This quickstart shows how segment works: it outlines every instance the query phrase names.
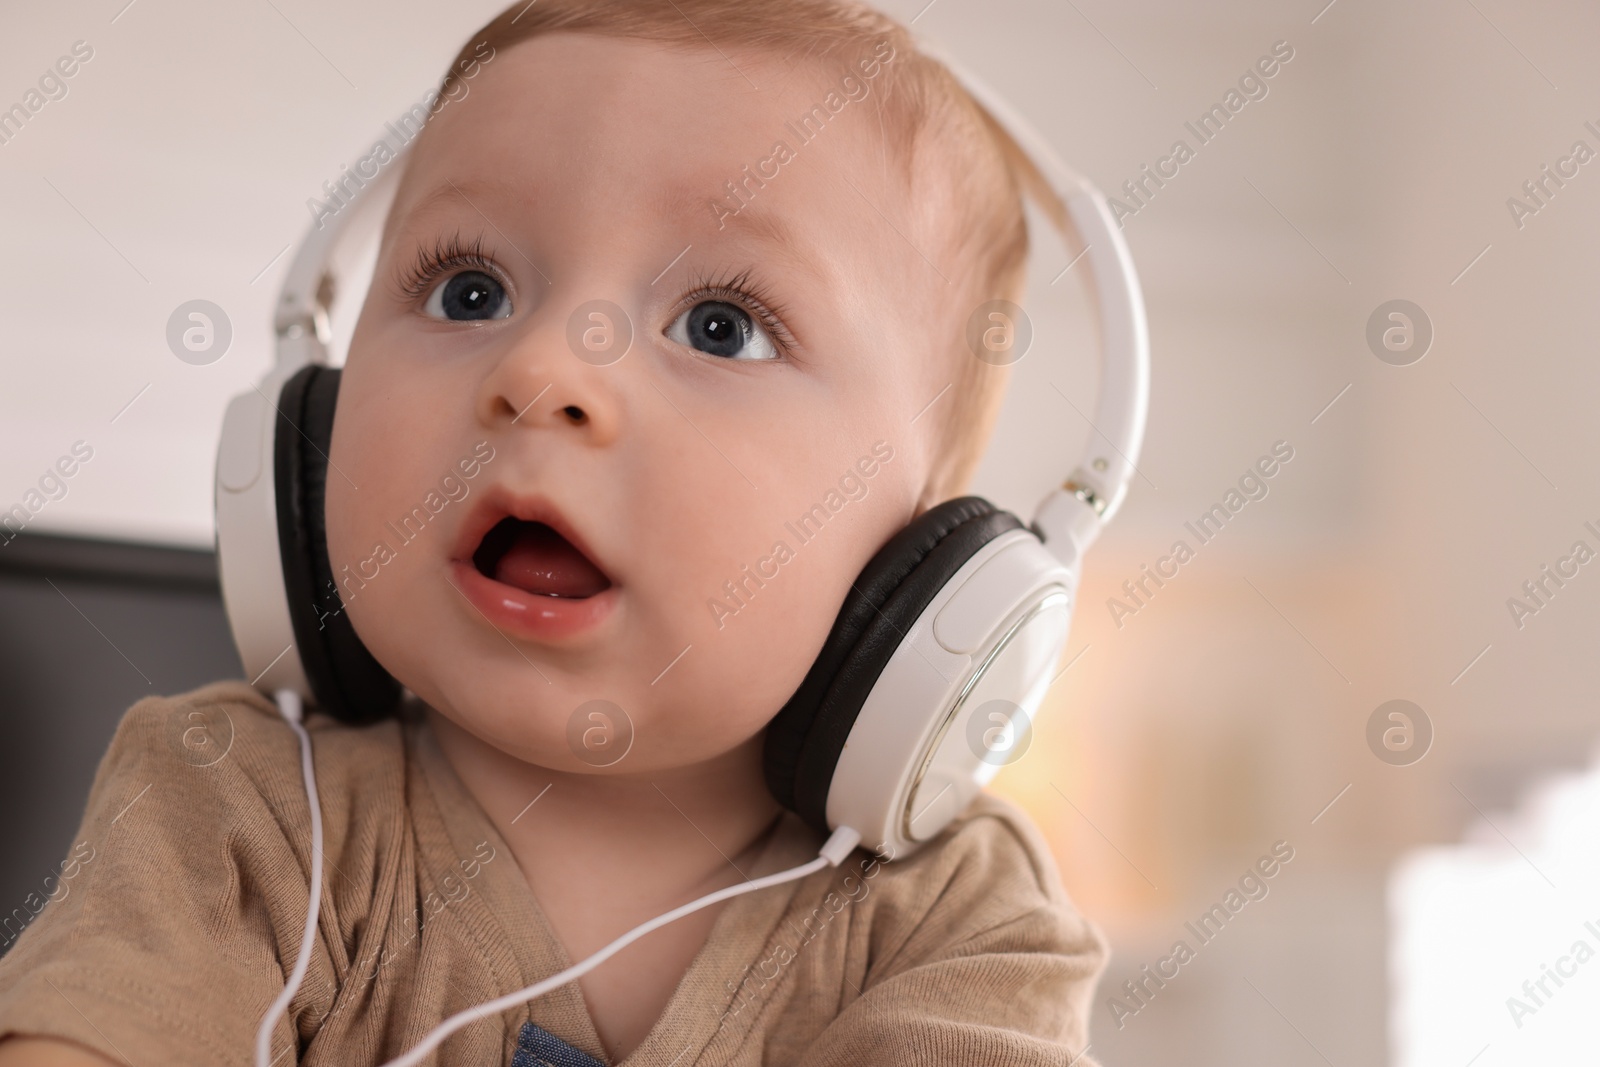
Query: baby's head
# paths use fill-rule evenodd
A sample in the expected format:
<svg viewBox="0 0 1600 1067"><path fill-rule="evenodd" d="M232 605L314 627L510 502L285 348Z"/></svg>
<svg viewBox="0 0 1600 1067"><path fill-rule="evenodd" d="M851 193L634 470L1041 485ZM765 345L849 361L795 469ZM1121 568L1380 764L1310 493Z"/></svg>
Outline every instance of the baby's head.
<svg viewBox="0 0 1600 1067"><path fill-rule="evenodd" d="M994 423L1007 373L967 347L968 316L989 299L1020 300L1028 242L1019 189L1040 190L1033 167L938 63L920 55L898 23L841 0L544 0L516 4L469 41L444 82L443 101L414 145L384 231L375 276L346 359L330 455L326 516L330 557L355 630L385 668L456 725L514 757L555 769L589 770L568 742L573 713L593 699L615 703L632 723L632 748L612 774L692 764L751 744L804 678L858 572L888 538L925 509L964 490Z"/></svg>

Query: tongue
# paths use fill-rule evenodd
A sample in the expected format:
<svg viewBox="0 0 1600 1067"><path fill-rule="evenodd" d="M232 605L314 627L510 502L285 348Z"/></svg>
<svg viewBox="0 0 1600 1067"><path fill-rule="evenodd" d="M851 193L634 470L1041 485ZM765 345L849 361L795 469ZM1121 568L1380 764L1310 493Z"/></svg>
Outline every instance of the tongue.
<svg viewBox="0 0 1600 1067"><path fill-rule="evenodd" d="M516 538L497 564L495 580L535 594L575 598L589 597L602 591L611 584L604 574L600 571L568 541L550 527L540 523L523 523L518 526Z"/></svg>

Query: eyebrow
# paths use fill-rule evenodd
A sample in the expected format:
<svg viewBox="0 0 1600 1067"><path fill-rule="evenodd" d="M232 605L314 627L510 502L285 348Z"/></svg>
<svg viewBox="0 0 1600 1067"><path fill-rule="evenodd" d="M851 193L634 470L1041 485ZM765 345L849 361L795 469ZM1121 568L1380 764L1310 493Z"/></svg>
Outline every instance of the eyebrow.
<svg viewBox="0 0 1600 1067"><path fill-rule="evenodd" d="M814 243L806 239L780 215L745 202L737 212L724 215L722 228L711 230L711 241L722 235L735 234L776 249L782 258L825 286L831 285L833 275ZM665 214L691 222L698 216L702 219L718 217L712 206L715 202L700 190L695 193L680 191L657 200L657 207Z"/></svg>
<svg viewBox="0 0 1600 1067"><path fill-rule="evenodd" d="M515 191L515 186L502 182L485 183L464 179L461 183L455 184L448 181L435 187L406 207L404 214L398 217L402 224L409 224L417 217L424 214L438 204L445 201L459 203L480 218L506 241L511 240L500 224L485 212L480 205L486 197L505 192Z"/></svg>
<svg viewBox="0 0 1600 1067"><path fill-rule="evenodd" d="M407 206L405 214L406 219L422 213L442 200L449 199L461 199L458 195L458 188L452 188L450 184L440 184Z"/></svg>
<svg viewBox="0 0 1600 1067"><path fill-rule="evenodd" d="M713 235L734 233L776 249L781 257L825 286L832 282L833 275L814 243L805 239L782 216L746 203L736 212L725 216L723 228L712 231ZM476 182L469 179L455 185L447 183L436 186L406 207L402 222L407 223L444 201L459 203L484 220L489 227L508 241L502 226L481 208L482 201L499 193L515 191L515 187L503 182ZM696 218L717 217L711 206L714 202L701 191L693 194L681 190L659 198L654 205L662 214L692 222Z"/></svg>

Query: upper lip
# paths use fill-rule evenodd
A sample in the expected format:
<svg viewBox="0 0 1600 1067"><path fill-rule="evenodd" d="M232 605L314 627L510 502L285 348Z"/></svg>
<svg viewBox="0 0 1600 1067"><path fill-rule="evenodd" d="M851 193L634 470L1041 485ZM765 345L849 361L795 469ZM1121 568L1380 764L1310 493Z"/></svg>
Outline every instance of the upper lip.
<svg viewBox="0 0 1600 1067"><path fill-rule="evenodd" d="M553 529L570 543L611 581L615 582L613 575L587 541L549 498L541 494L519 494L499 484L487 487L469 513L458 534L452 558L470 563L487 533L508 516L524 521L541 523Z"/></svg>

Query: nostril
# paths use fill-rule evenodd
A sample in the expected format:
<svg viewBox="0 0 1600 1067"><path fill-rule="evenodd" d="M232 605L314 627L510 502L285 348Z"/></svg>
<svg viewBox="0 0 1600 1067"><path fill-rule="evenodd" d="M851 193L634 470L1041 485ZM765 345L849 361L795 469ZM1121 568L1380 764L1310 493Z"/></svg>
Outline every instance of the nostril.
<svg viewBox="0 0 1600 1067"><path fill-rule="evenodd" d="M579 407L575 405L568 405L561 410L575 423L583 423L587 418L586 413Z"/></svg>

